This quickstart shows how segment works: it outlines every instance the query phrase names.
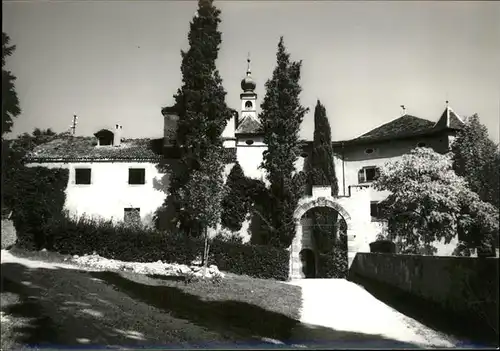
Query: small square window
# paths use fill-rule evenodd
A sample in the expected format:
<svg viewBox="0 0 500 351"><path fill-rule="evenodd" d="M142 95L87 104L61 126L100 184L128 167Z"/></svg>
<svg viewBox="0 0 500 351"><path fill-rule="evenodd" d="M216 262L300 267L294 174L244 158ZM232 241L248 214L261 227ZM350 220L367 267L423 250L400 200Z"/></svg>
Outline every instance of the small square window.
<svg viewBox="0 0 500 351"><path fill-rule="evenodd" d="M377 167L371 166L370 167L366 167L361 169L358 173L358 183L365 183L372 182L377 179L379 175L379 171Z"/></svg>
<svg viewBox="0 0 500 351"><path fill-rule="evenodd" d="M124 223L127 225L136 225L140 224L141 220L140 213L140 208L124 208Z"/></svg>
<svg viewBox="0 0 500 351"><path fill-rule="evenodd" d="M129 171L129 178L128 183L131 184L145 184L145 169L143 168L130 168Z"/></svg>
<svg viewBox="0 0 500 351"><path fill-rule="evenodd" d="M91 169L89 168L79 168L75 169L75 184L91 184Z"/></svg>

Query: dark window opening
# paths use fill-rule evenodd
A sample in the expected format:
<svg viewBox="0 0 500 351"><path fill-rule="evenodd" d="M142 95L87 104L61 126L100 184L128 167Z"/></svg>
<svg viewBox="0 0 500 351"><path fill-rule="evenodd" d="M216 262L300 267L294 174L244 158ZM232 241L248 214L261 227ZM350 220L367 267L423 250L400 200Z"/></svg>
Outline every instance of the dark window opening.
<svg viewBox="0 0 500 351"><path fill-rule="evenodd" d="M124 223L127 225L136 225L140 224L141 220L140 215L140 208L125 208L124 211Z"/></svg>
<svg viewBox="0 0 500 351"><path fill-rule="evenodd" d="M358 173L358 183L363 183L372 182L377 179L379 175L379 171L377 167L368 167L361 169Z"/></svg>
<svg viewBox="0 0 500 351"><path fill-rule="evenodd" d="M251 101L246 101L245 106L245 108L249 109L252 108L253 105Z"/></svg>
<svg viewBox="0 0 500 351"><path fill-rule="evenodd" d="M77 168L79 169L75 169L75 184L91 184L91 169L89 168Z"/></svg>
<svg viewBox="0 0 500 351"><path fill-rule="evenodd" d="M255 142L252 140L247 140L246 143L247 145L251 145Z"/></svg>
<svg viewBox="0 0 500 351"><path fill-rule="evenodd" d="M98 139L99 145L100 146L104 146L111 145L115 144L113 143L114 137L114 133L109 130L105 129L103 129L94 134L97 139Z"/></svg>
<svg viewBox="0 0 500 351"><path fill-rule="evenodd" d="M145 184L145 169L143 168L130 168L129 171L129 181L128 179L129 184Z"/></svg>
<svg viewBox="0 0 500 351"><path fill-rule="evenodd" d="M370 205L370 214L372 218L372 220L381 218L381 212L380 207L378 202L371 202Z"/></svg>

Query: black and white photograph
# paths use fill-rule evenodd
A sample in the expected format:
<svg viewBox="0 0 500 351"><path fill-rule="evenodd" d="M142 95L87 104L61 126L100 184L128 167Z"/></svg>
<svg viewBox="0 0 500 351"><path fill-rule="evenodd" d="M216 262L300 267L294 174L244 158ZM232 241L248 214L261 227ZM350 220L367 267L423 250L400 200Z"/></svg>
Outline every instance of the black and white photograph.
<svg viewBox="0 0 500 351"><path fill-rule="evenodd" d="M493 1L181 0L2 0L1 350L82 349L443 349L499 348L500 85L500 3Z"/></svg>

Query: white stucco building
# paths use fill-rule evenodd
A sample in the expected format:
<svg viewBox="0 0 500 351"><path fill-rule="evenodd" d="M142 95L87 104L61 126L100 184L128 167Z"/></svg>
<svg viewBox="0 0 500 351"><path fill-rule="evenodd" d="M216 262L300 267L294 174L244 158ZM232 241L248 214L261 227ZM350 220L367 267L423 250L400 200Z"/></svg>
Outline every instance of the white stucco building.
<svg viewBox="0 0 500 351"><path fill-rule="evenodd" d="M95 216L116 220L130 220L139 217L145 223L150 223L154 212L164 201L168 184L168 175L159 172L157 166L161 160L176 159L175 133L178 117L175 107L164 107L161 112L164 118L164 137L160 139L122 139L122 126L117 125L113 128L100 130L92 137L64 137L39 146L27 157L28 166L64 167L69 169L70 174L67 192L66 208L71 214ZM455 135L464 122L448 105L435 121L408 115L404 109L402 115L354 139L333 142L335 166L340 195L335 199L328 198L325 203L335 202L350 219L350 244L356 251L368 251L368 245L381 230L381 224L377 221L378 213L377 204L389 194L373 190L370 186L377 174L377 169L387 161L397 159L417 146L428 146L439 152L448 151ZM255 92L256 84L251 75L249 59L247 71L241 83L240 106L239 111L235 110L222 135L227 152L225 173L226 177L237 160L246 176L265 181L265 172L259 168L266 147L258 114L259 99ZM312 141L303 141L303 150L296 160L297 171L303 170L312 145ZM248 220L240 231L241 236L248 238ZM317 201L318 195L310 201Z"/></svg>

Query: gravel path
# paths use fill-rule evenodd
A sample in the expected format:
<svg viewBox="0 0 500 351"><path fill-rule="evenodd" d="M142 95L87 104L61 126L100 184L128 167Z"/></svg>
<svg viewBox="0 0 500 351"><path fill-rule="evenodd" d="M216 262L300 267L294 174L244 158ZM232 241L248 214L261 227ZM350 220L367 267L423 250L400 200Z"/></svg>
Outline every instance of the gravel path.
<svg viewBox="0 0 500 351"><path fill-rule="evenodd" d="M427 327L395 310L378 300L360 286L343 279L304 279L289 283L301 286L303 297L303 306L301 320L304 324L345 332L346 336L340 345L338 341L332 342L328 336L325 342L332 347L366 347L370 348L377 347L429 347L450 348L455 346L455 342L450 338ZM321 338L321 332L318 332L317 338ZM358 338L352 336L358 334Z"/></svg>

